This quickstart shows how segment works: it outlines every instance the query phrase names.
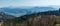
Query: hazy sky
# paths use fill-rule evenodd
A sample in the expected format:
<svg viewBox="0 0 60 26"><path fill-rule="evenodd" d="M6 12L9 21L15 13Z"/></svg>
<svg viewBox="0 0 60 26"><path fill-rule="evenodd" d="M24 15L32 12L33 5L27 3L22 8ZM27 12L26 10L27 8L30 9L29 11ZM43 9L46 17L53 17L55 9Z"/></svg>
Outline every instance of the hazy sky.
<svg viewBox="0 0 60 26"><path fill-rule="evenodd" d="M0 7L11 6L43 6L54 5L59 5L60 7L60 0L0 0Z"/></svg>

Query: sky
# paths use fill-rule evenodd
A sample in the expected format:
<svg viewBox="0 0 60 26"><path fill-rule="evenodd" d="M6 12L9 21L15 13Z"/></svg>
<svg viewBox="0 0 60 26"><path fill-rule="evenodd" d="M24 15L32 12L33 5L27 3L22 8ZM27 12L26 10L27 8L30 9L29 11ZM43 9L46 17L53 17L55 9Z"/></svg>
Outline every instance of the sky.
<svg viewBox="0 0 60 26"><path fill-rule="evenodd" d="M60 6L60 0L0 0L0 7L4 7L11 6L44 6L53 5Z"/></svg>

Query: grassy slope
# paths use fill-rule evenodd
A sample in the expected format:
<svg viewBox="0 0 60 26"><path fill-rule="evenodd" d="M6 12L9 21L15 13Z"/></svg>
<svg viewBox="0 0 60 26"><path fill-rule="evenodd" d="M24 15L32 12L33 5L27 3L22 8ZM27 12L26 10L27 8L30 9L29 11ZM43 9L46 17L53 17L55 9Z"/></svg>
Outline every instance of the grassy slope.
<svg viewBox="0 0 60 26"><path fill-rule="evenodd" d="M48 26L46 25L50 26L48 25L52 26L56 24L54 23L55 21L57 25L58 24L60 23L60 21L59 23L60 17L59 19L60 16L48 15L38 15L32 14L34 15L25 15L21 17L17 17L13 20L11 20L7 22L6 23L4 26L6 25L7 26L10 24L11 26L14 22L16 24L14 25L21 26L41 26L43 25ZM12 24L11 25L11 23L12 23Z"/></svg>

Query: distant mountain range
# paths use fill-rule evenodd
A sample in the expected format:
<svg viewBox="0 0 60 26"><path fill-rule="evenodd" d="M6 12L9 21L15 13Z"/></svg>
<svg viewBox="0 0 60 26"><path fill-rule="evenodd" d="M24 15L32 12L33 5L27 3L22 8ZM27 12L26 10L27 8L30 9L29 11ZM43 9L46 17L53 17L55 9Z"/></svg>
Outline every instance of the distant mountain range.
<svg viewBox="0 0 60 26"><path fill-rule="evenodd" d="M0 12L4 12L6 14L16 16L22 16L23 15L35 13L48 11L52 11L57 10L55 8L51 7L29 7L31 8L27 7L26 8L22 7L2 7L4 8L0 8Z"/></svg>

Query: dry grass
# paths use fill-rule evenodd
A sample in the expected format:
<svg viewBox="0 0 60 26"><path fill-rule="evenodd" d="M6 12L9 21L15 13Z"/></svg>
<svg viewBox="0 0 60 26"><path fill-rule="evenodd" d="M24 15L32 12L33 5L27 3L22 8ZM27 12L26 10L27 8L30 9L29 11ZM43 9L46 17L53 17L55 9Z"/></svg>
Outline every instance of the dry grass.
<svg viewBox="0 0 60 26"><path fill-rule="evenodd" d="M60 26L60 24L58 24L58 21L60 21L60 19L59 16L54 16L52 15L52 16L51 15L43 15L43 16L40 15L40 16L36 16L31 18L27 21L26 22L20 23L19 24L17 23L15 24L15 26ZM55 25L55 21L57 24ZM4 26L8 26L8 25L4 25ZM12 26L9 22L8 24L10 24ZM59 20L57 21L57 20Z"/></svg>

